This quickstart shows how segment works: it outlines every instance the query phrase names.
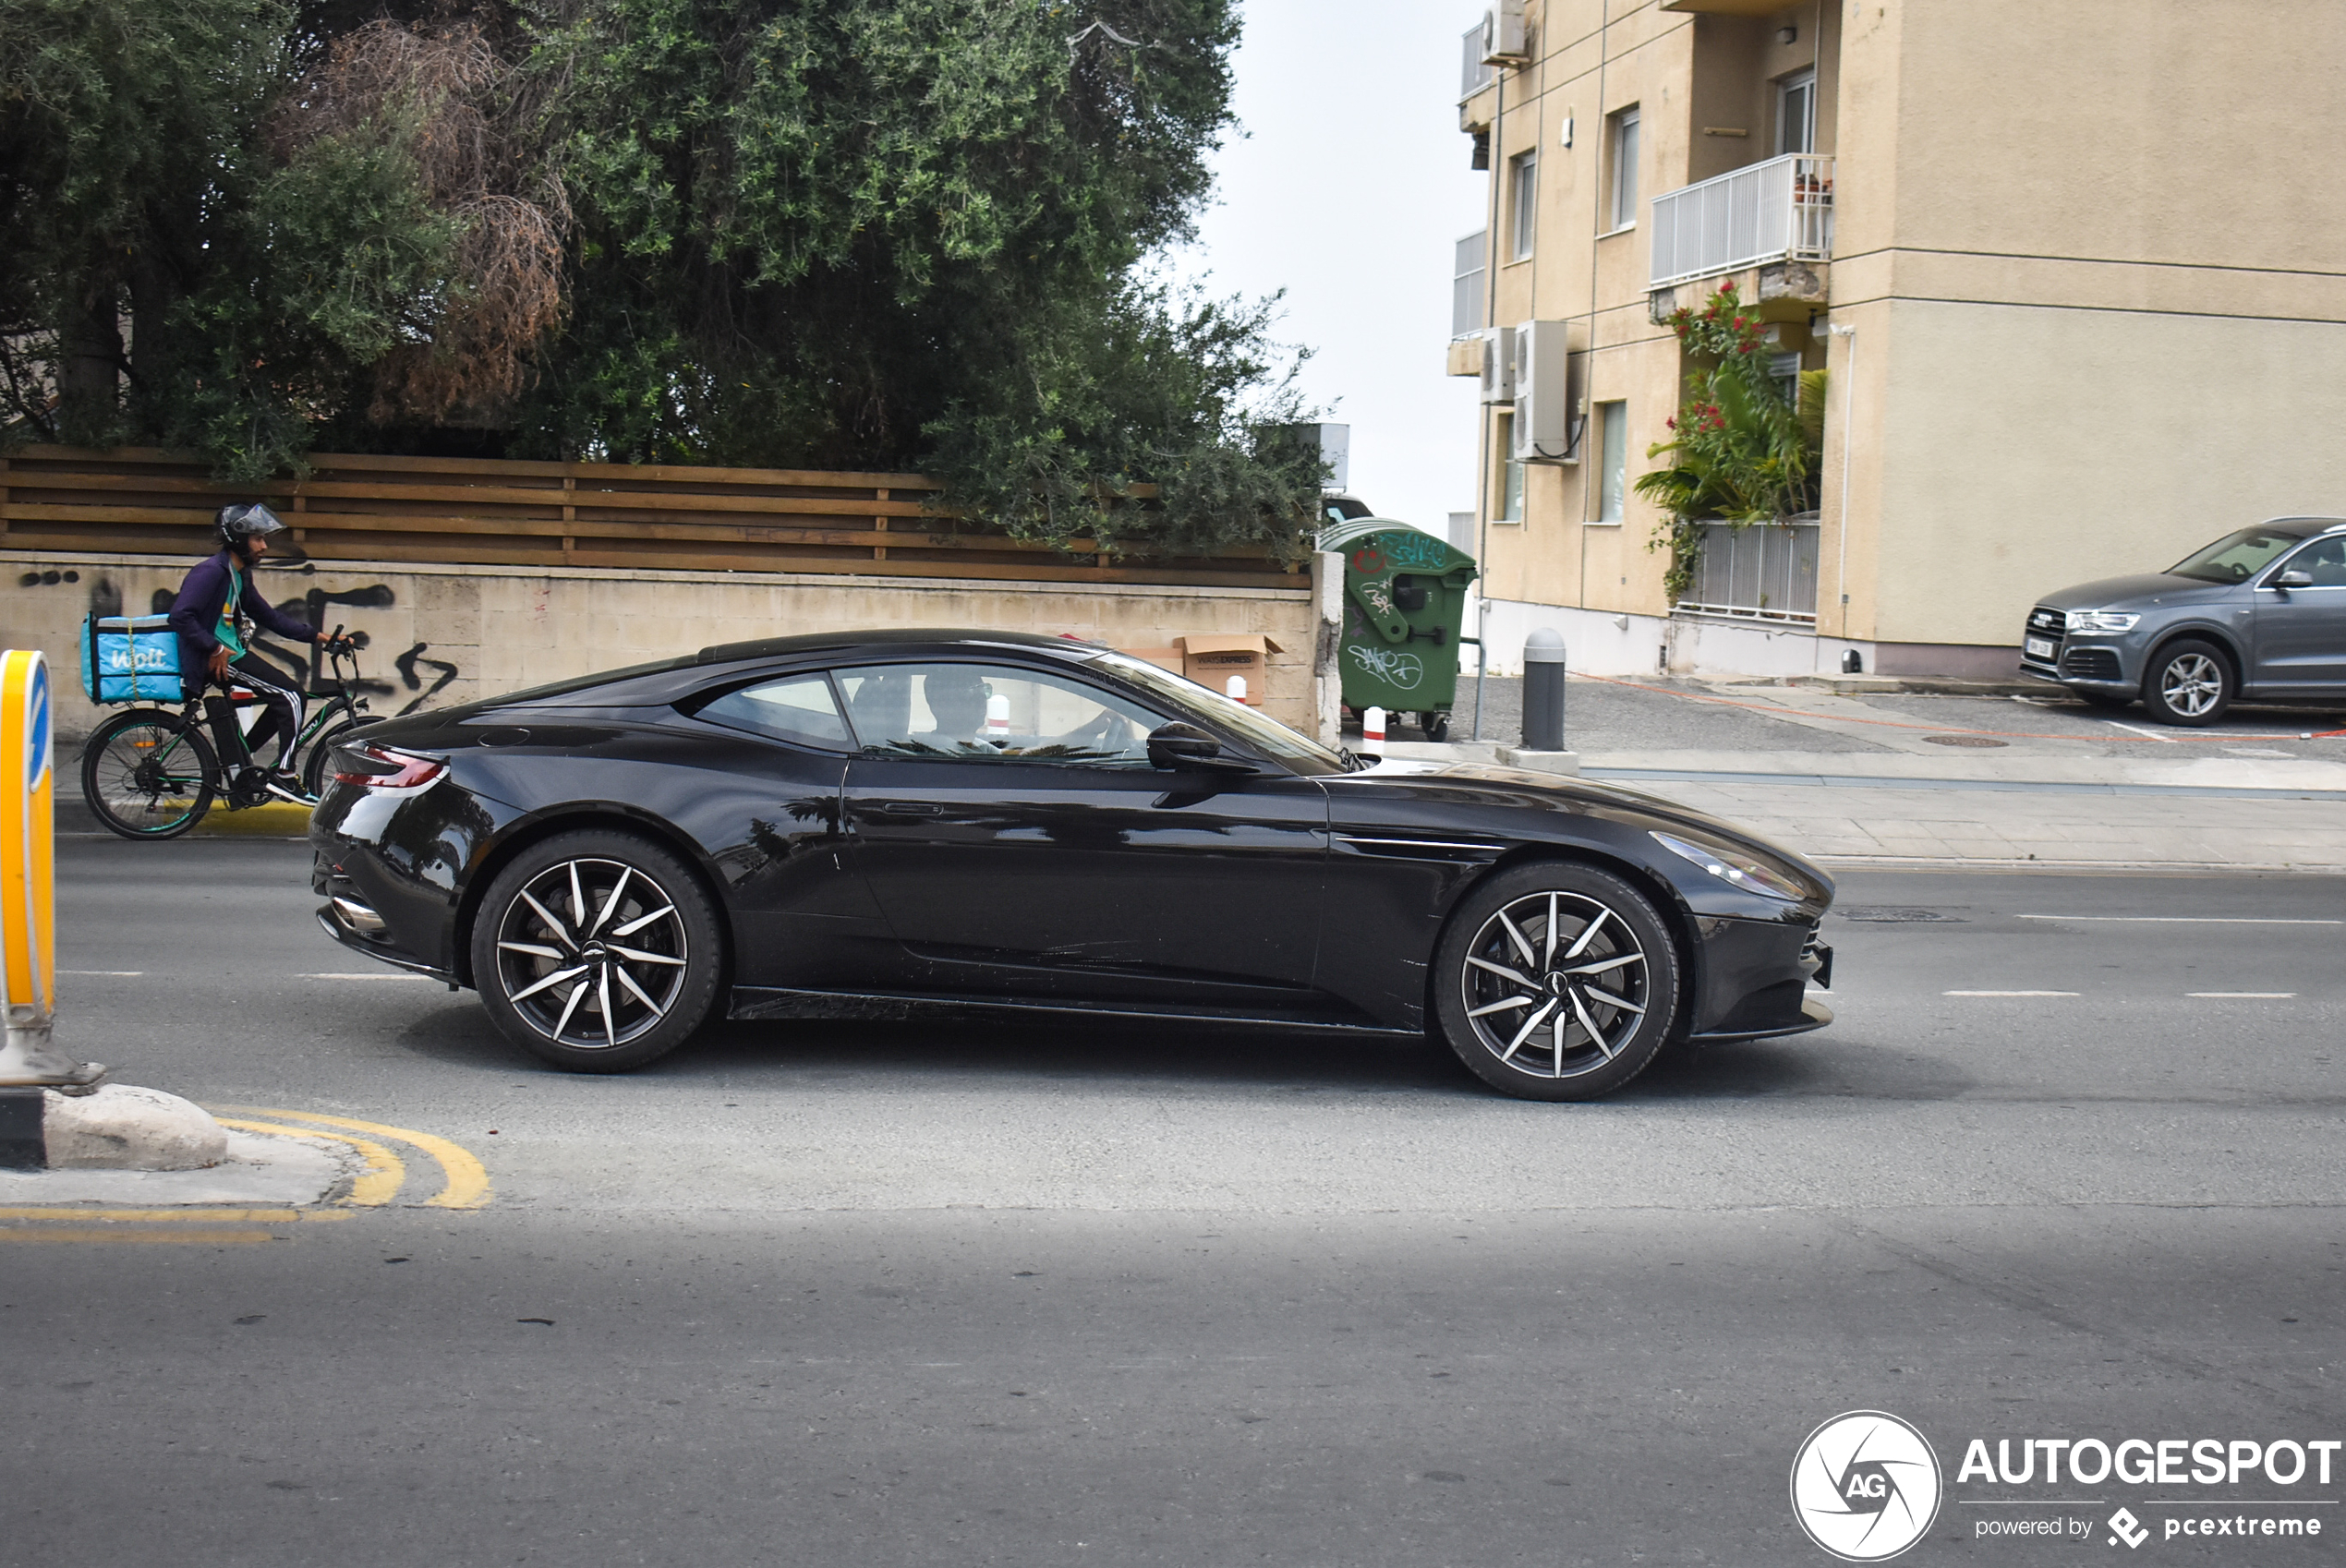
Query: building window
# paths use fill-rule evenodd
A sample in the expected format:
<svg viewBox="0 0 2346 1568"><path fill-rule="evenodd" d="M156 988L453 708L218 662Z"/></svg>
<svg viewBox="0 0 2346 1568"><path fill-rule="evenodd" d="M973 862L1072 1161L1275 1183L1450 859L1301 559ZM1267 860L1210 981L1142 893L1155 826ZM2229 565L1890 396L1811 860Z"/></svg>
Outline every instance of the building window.
<svg viewBox="0 0 2346 1568"><path fill-rule="evenodd" d="M1484 323L1485 308L1484 233L1479 231L1457 242L1454 261L1453 339L1462 338L1478 332Z"/></svg>
<svg viewBox="0 0 2346 1568"><path fill-rule="evenodd" d="M1786 404L1796 409L1798 405L1798 379L1802 369L1801 356L1796 351L1768 355L1767 368L1770 380Z"/></svg>
<svg viewBox="0 0 2346 1568"><path fill-rule="evenodd" d="M1522 523L1524 516L1525 464L1513 459L1514 440L1514 415L1502 413L1495 421L1497 454L1503 465L1501 505L1494 521L1509 523Z"/></svg>
<svg viewBox="0 0 2346 1568"><path fill-rule="evenodd" d="M1513 157L1508 163L1509 194L1512 213L1511 259L1519 261L1529 259L1533 253L1537 211L1537 154L1529 152Z"/></svg>
<svg viewBox="0 0 2346 1568"><path fill-rule="evenodd" d="M1609 227L1616 230L1632 225L1637 221L1639 203L1639 111L1635 106L1615 113L1610 119L1611 137Z"/></svg>
<svg viewBox="0 0 2346 1568"><path fill-rule="evenodd" d="M1811 67L1782 78L1777 85L1777 154L1813 153L1815 145L1816 73Z"/></svg>
<svg viewBox="0 0 2346 1568"><path fill-rule="evenodd" d="M1600 510L1599 522L1620 523L1624 517L1627 432L1626 404L1619 401L1598 404L1602 456Z"/></svg>

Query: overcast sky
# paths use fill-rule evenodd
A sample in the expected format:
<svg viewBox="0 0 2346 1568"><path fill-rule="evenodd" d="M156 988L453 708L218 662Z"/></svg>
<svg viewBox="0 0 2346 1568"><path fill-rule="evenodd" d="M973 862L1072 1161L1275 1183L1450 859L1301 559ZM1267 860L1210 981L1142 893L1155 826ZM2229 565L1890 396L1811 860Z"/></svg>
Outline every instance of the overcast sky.
<svg viewBox="0 0 2346 1568"><path fill-rule="evenodd" d="M1214 292L1254 296L1287 290L1279 337L1316 350L1303 375L1306 395L1351 428L1350 487L1377 511L1440 533L1447 513L1473 508L1474 380L1442 373L1449 334L1454 241L1484 226L1485 178L1469 168L1470 142L1457 127L1461 35L1482 6L1443 0L1246 0L1233 105L1242 128L1217 155L1218 201L1201 216L1199 243L1176 259L1179 271L1206 274Z"/></svg>

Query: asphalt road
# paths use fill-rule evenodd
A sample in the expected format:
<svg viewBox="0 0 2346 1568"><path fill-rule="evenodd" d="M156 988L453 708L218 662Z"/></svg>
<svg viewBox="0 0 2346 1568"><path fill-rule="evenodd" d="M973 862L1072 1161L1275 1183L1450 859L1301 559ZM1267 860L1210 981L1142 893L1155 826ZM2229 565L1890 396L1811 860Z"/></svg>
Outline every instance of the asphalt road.
<svg viewBox="0 0 2346 1568"><path fill-rule="evenodd" d="M1803 1436L1840 1411L1881 1408L1915 1423L1935 1444L1948 1499L1909 1562L2110 1561L2103 1520L2122 1503L2152 1529L2146 1560L2254 1563L2332 1561L2346 1523L2346 1458L2329 1481L2047 1487L1956 1477L1970 1439L2344 1439L2340 1034L2346 889L2329 878L1856 874L1844 882L1833 1029L1674 1062L1597 1106L1533 1106L1493 1097L1433 1051L1225 1031L726 1026L641 1075L606 1080L544 1073L500 1041L466 996L365 969L314 929L300 844L70 840L61 855L63 958L68 973L61 1043L197 1101L330 1112L441 1134L484 1159L497 1197L479 1212L392 1208L247 1247L151 1239L0 1244L0 1380L11 1415L0 1563L13 1564L803 1563L1825 1563L1793 1524L1785 1477ZM2323 1519L2319 1539L2165 1538L2165 1524L2214 1515ZM2060 1516L2092 1525L2089 1541L1982 1536L1991 1522Z"/></svg>

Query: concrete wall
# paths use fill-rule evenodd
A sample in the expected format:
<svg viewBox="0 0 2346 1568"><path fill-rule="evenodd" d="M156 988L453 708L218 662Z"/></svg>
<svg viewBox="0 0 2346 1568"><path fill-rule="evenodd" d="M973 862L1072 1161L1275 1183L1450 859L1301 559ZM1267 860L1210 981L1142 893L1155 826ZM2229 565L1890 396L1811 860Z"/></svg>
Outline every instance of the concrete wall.
<svg viewBox="0 0 2346 1568"><path fill-rule="evenodd" d="M376 714L458 702L576 675L689 653L704 645L770 636L895 626L1073 633L1120 646L1163 646L1180 634L1264 633L1282 646L1271 658L1264 706L1268 715L1312 733L1318 726L1312 660L1318 621L1308 579L1291 590L1046 584L816 574L388 566L339 563L309 571L263 568L260 581L272 602L369 634L364 671L380 684L370 699ZM156 592L175 592L192 562L183 558L102 555L54 559L0 550L0 646L42 648L58 675L60 732L72 739L88 733L99 712L80 694L78 637L88 612L147 613ZM313 610L297 608L310 595L323 596ZM21 582L54 572L58 582Z"/></svg>

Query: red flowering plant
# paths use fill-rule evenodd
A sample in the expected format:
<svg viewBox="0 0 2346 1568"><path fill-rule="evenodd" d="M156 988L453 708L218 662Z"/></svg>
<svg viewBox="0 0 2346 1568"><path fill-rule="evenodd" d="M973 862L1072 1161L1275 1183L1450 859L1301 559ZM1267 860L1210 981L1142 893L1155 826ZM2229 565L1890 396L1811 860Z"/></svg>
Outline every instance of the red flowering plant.
<svg viewBox="0 0 2346 1568"><path fill-rule="evenodd" d="M1780 525L1816 504L1816 479L1821 457L1824 371L1800 372L1796 398L1788 399L1769 370L1764 322L1744 311L1732 281L1709 295L1699 310L1683 307L1667 318L1688 364L1680 410L1669 423L1674 439L1650 447L1649 458L1668 458L1668 465L1641 476L1633 486L1639 494L1663 506L1668 514L1647 546L1671 552L1663 585L1674 605L1691 585L1700 554L1704 525L1719 521L1736 528L1756 524Z"/></svg>

